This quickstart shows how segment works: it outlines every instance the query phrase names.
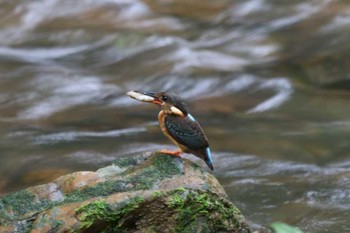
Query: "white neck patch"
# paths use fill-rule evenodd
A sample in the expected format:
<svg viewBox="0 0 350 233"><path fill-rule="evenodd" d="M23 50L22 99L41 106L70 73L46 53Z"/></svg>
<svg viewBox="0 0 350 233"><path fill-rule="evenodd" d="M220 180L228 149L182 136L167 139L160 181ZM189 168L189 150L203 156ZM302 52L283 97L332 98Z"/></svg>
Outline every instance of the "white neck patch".
<svg viewBox="0 0 350 233"><path fill-rule="evenodd" d="M171 112L175 114L176 115L183 117L184 115L182 112L182 111L177 108L173 106L170 107Z"/></svg>

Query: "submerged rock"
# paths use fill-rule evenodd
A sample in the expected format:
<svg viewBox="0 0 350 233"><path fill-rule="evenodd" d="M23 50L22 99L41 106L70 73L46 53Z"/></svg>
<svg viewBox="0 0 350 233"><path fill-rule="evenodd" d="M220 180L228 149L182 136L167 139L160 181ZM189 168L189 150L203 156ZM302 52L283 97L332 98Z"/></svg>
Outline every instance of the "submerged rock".
<svg viewBox="0 0 350 233"><path fill-rule="evenodd" d="M248 225L238 209L228 200L224 190L215 177L188 160L157 153L149 155L143 155L121 158L111 165L93 172L78 172L62 176L50 183L29 188L0 198L0 232L141 232L250 232Z"/></svg>

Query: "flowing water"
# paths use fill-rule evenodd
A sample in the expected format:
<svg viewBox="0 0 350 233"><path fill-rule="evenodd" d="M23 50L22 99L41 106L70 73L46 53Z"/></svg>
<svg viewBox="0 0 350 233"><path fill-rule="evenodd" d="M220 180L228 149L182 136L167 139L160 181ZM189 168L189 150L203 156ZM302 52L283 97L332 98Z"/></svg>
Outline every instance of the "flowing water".
<svg viewBox="0 0 350 233"><path fill-rule="evenodd" d="M0 193L4 194L29 186L47 182L63 174L81 170L94 170L120 157L141 152L175 148L162 134L157 124L158 107L129 99L125 94L129 90L169 90L177 92L189 103L193 114L201 123L210 141L215 169L214 174L224 186L229 196L249 219L257 225L265 226L277 220L298 226L305 232L350 232L350 110L349 106L350 44L350 2L325 0L290 1L242 0L232 1L167 0L83 0L79 1L59 0L1 0L0 5L0 137ZM185 155L205 168L203 162L190 155Z"/></svg>

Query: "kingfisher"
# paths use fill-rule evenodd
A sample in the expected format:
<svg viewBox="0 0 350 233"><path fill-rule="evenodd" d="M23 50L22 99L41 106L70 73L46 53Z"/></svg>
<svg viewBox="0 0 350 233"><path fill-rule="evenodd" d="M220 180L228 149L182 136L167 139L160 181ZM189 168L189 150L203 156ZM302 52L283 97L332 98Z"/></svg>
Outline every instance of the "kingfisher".
<svg viewBox="0 0 350 233"><path fill-rule="evenodd" d="M212 171L214 169L211 157L211 153L207 137L205 135L203 130L198 122L189 112L188 107L181 97L171 92L128 91L127 95L139 101L151 103L158 105L161 109L158 115L159 124L162 131L179 149L175 151L171 151L164 149L160 151L162 153L180 157L182 153L190 153L202 159Z"/></svg>

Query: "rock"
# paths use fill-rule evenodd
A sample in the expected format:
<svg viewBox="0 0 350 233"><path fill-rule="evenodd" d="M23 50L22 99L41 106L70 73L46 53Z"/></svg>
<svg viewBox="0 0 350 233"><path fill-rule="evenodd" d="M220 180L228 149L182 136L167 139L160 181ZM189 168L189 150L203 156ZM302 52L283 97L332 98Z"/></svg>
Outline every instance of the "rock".
<svg viewBox="0 0 350 233"><path fill-rule="evenodd" d="M188 160L163 154L156 153L149 155L140 155L118 159L113 165L100 169L95 172L78 172L62 176L50 183L29 188L0 198L0 232L29 232L33 233L46 232L133 232L137 233L167 232L250 232L248 225L240 212L228 199L224 190L215 177Z"/></svg>

